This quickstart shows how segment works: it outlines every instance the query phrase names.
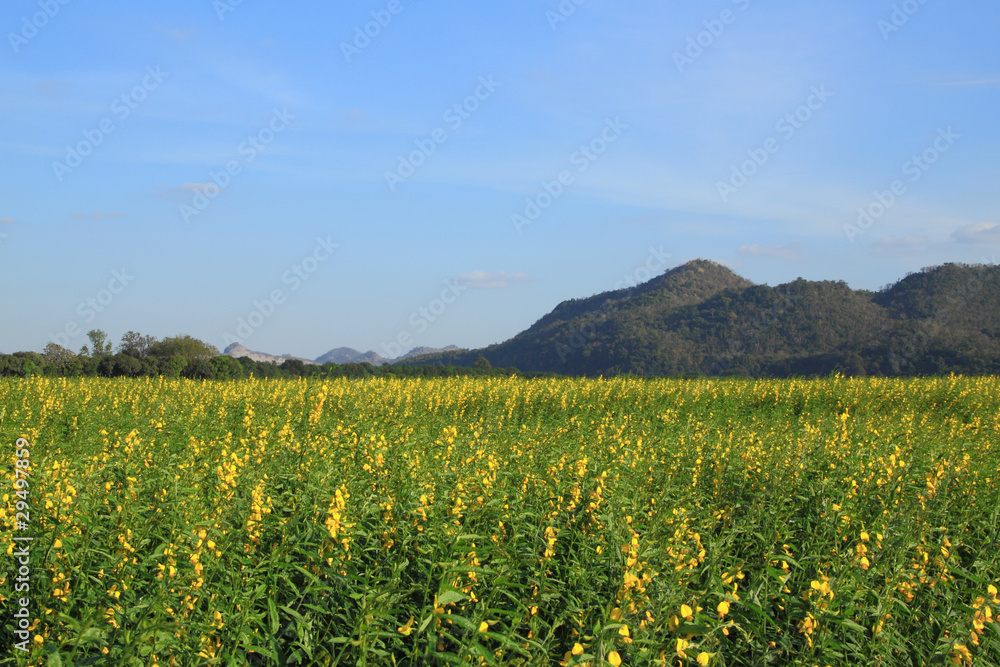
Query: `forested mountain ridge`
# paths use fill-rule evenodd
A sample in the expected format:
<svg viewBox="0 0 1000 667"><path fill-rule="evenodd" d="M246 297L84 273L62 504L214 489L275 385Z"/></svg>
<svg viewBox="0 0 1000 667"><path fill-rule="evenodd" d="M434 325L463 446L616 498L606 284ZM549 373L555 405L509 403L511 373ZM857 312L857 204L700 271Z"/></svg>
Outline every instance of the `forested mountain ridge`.
<svg viewBox="0 0 1000 667"><path fill-rule="evenodd" d="M853 290L842 281L796 281L776 286L757 285L708 260L694 260L636 287L563 302L525 331L507 341L478 350L463 350L422 357L421 364L470 365L482 356L494 366L515 367L523 371L599 376L629 373L645 376L716 375L784 376L841 373L856 375L907 375L937 373L1000 373L1000 266L947 264L917 272L878 292Z"/></svg>

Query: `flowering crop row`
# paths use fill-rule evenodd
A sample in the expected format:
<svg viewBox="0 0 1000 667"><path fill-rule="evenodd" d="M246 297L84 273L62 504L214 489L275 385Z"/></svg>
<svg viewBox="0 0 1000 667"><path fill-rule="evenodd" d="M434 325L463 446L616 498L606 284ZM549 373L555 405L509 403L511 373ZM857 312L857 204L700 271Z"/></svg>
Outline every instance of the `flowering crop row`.
<svg viewBox="0 0 1000 667"><path fill-rule="evenodd" d="M1000 553L1000 379L954 377L916 380L558 380L484 379L196 382L185 380L0 380L0 437L11 446L20 437L31 443L32 554L30 651L10 651L1 664L65 664L172 665L502 664L507 665L871 665L1000 663ZM8 446L0 524L8 554L14 553L16 457ZM15 561L10 554L0 569L0 606L6 633L17 602Z"/></svg>

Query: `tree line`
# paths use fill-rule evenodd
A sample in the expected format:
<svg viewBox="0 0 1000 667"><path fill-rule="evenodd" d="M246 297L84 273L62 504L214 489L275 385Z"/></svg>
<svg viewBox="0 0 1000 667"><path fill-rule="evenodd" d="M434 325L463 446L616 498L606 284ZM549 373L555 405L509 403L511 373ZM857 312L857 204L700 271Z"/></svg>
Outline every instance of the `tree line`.
<svg viewBox="0 0 1000 667"><path fill-rule="evenodd" d="M375 366L369 363L332 364L308 364L296 359L288 360L281 364L254 361L248 357L235 358L220 354L216 347L187 335L159 339L130 331L124 334L116 349L103 330L92 330L86 334L90 342L77 353L51 342L41 352L18 352L8 355L0 355L0 377L161 377L218 380L233 380L247 378L325 378L495 376L525 375L534 377L552 375L543 373L522 374L516 368L493 368L485 358L477 359L471 367L431 365L389 365Z"/></svg>

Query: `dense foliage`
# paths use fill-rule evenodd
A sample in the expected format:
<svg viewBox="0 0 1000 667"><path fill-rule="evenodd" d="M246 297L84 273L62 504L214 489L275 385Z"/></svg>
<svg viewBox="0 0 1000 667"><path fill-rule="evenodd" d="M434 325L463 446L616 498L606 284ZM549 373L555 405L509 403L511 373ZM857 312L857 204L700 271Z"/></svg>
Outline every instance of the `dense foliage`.
<svg viewBox="0 0 1000 667"><path fill-rule="evenodd" d="M854 376L911 376L954 372L969 374L1000 373L1000 267L949 264L915 273L877 293L852 290L843 282L797 280L780 286L756 286L712 262L697 259L639 286L563 303L524 332L506 342L479 350L450 352L419 358L419 363L469 365L480 355L496 366L513 366L526 371L546 371L569 375L712 376L786 377L826 375L837 372Z"/></svg>
<svg viewBox="0 0 1000 667"><path fill-rule="evenodd" d="M224 355L207 355L190 358L179 354L167 355L150 354L140 357L127 352L110 353L94 356L53 353L50 346L49 353L18 352L11 355L0 355L0 377L103 377L107 378L130 377L160 377L217 380L233 380L249 378L293 379L298 378L439 377L472 376L483 377L488 376L503 377L517 374L527 377L546 377L554 374L541 372L523 374L513 368L494 368L484 359L476 360L470 367L433 365L375 366L369 363L325 364L306 364L294 358L281 364L253 360L248 357L234 358Z"/></svg>
<svg viewBox="0 0 1000 667"><path fill-rule="evenodd" d="M31 610L30 653L6 652L0 665L432 665L439 664L570 665L967 665L1000 663L1000 552L1000 380L952 377L927 380L843 379L801 381L667 380L382 379L215 382L175 379L34 379L0 380L0 440L9 448L3 471L9 505L0 510L8 556L0 573L0 616L10 620L14 604L14 439L30 441Z"/></svg>

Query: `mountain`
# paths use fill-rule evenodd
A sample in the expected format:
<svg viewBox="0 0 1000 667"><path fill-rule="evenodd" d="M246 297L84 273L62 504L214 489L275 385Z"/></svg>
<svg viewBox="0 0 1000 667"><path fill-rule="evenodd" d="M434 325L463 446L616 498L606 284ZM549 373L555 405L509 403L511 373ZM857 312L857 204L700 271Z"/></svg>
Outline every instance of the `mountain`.
<svg viewBox="0 0 1000 667"><path fill-rule="evenodd" d="M448 346L444 348L418 347L395 359L387 359L372 351L362 353L352 348L343 347L334 349L317 358L314 362L321 365L325 363L343 364L354 363L369 363L376 367L388 363L394 363L426 355L431 355L460 349L455 346Z"/></svg>
<svg viewBox="0 0 1000 667"><path fill-rule="evenodd" d="M409 359L446 352L456 351L462 349L453 345L442 348L435 348L423 346L414 348L407 353L391 361L390 363L395 363L404 360Z"/></svg>
<svg viewBox="0 0 1000 667"><path fill-rule="evenodd" d="M469 366L482 356L494 367L515 367L524 372L549 372L591 376L633 373L640 376L713 375L787 376L831 373L896 375L945 372L1000 373L1000 267L952 264L922 270L877 293L849 288L843 281L796 281L774 287L756 285L714 262L696 259L636 287L563 302L525 331L507 341L478 350L456 350L428 355L399 363Z"/></svg>
<svg viewBox="0 0 1000 667"><path fill-rule="evenodd" d="M282 364L286 361L296 359L304 363L320 365L331 363L339 365L369 363L376 366L408 360L423 356L459 350L457 346L448 346L444 348L418 347L395 359L389 360L372 351L361 352L352 348L342 347L333 349L313 360L304 359L290 355L277 356L261 352L252 351L237 343L233 343L224 350L223 354L237 359L245 356L258 362Z"/></svg>
<svg viewBox="0 0 1000 667"><path fill-rule="evenodd" d="M379 366L388 362L388 360L372 351L362 353L352 348L340 347L331 350L317 358L315 362L319 364L332 363L337 364L360 363L370 363L375 366Z"/></svg>
<svg viewBox="0 0 1000 667"><path fill-rule="evenodd" d="M222 354L238 359L242 357L247 357L257 362L272 363L280 365L289 360L296 359L308 364L315 363L312 361L295 357L289 354L278 356L250 350L238 343L234 343L225 348Z"/></svg>

